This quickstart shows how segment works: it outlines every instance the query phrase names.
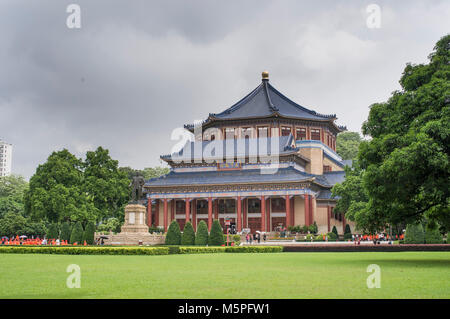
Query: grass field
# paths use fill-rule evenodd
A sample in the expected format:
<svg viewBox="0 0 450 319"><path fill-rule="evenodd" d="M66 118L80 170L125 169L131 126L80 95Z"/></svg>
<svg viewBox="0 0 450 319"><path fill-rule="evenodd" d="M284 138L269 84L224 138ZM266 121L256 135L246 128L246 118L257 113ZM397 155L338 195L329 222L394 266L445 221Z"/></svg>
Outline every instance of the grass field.
<svg viewBox="0 0 450 319"><path fill-rule="evenodd" d="M29 254L25 255L7 254L0 254L0 298L450 298L450 252L417 252L383 253L373 252L371 253L283 253L261 254L214 254L192 255L142 256L81 256ZM69 264L78 264L81 268L81 289L70 289L66 287L66 280L69 274L65 270ZM367 289L366 280L369 275L366 271L369 264L378 264L381 268L381 288Z"/></svg>

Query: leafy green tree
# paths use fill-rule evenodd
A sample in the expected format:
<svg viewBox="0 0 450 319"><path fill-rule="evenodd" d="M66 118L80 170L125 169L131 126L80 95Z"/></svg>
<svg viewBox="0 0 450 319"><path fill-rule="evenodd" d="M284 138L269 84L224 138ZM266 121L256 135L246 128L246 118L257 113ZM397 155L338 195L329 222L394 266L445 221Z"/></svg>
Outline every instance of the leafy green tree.
<svg viewBox="0 0 450 319"><path fill-rule="evenodd" d="M130 181L131 181L136 174L144 177L144 179L156 178L169 173L170 172L170 168L166 167L156 166L157 167L149 168L145 168L142 170L134 169L130 167L120 167L119 170L125 173Z"/></svg>
<svg viewBox="0 0 450 319"><path fill-rule="evenodd" d="M363 125L363 134L370 136L372 140L364 141L360 144L358 160L363 170L363 184L369 199L367 204L361 213L369 220L380 228L389 224L398 224L404 222L411 225L424 219L436 221L446 230L450 229L450 160L449 152L450 144L450 49L450 35L446 35L438 41L429 57L430 63L417 65L407 64L400 80L402 90L394 92L387 102L372 105L368 119Z"/></svg>
<svg viewBox="0 0 450 319"><path fill-rule="evenodd" d="M195 245L199 245L206 246L208 243L208 235L209 237L208 231L208 227L205 221L202 220L198 225L195 240Z"/></svg>
<svg viewBox="0 0 450 319"><path fill-rule="evenodd" d="M208 240L208 244L212 246L219 246L224 245L223 230L218 220L214 220L211 228L210 235Z"/></svg>
<svg viewBox="0 0 450 319"><path fill-rule="evenodd" d="M83 239L83 228L81 222L76 222L73 228L72 227L72 232L70 238L70 244L74 244L75 242L79 244L81 244Z"/></svg>
<svg viewBox="0 0 450 319"><path fill-rule="evenodd" d="M31 177L28 190L25 195L25 208L26 214L30 216L35 220L47 220L51 222L61 222L66 220L79 221L95 220L98 213L91 196L82 190L83 175L82 166L82 161L71 154L68 150L64 150L52 153L44 164L39 165L35 174Z"/></svg>
<svg viewBox="0 0 450 319"><path fill-rule="evenodd" d="M0 177L0 218L4 216L8 212L18 213L24 215L24 202L23 198L26 191L28 187L28 183L24 179L22 176L16 175L12 175L8 176L4 176Z"/></svg>
<svg viewBox="0 0 450 319"><path fill-rule="evenodd" d="M94 151L87 151L86 158L82 165L84 169L83 174L83 189L89 196L92 200L99 213L97 219L114 216L117 217L119 211L123 209L129 198L130 189L129 188L129 181L126 173L118 169L118 161L111 159L108 150L99 147Z"/></svg>
<svg viewBox="0 0 450 319"><path fill-rule="evenodd" d="M49 239L55 239L59 238L59 232L58 225L56 223L53 223L49 226L48 230L46 234L46 238Z"/></svg>
<svg viewBox="0 0 450 319"><path fill-rule="evenodd" d="M443 242L443 237L439 231L439 229L440 228L436 227L431 228L427 226L425 230L425 243L428 244L442 244Z"/></svg>
<svg viewBox="0 0 450 319"><path fill-rule="evenodd" d="M423 244L425 243L424 230L422 224L418 223L416 224L409 224L407 225L404 239L404 243L407 244Z"/></svg>
<svg viewBox="0 0 450 319"><path fill-rule="evenodd" d="M61 231L60 238L61 240L65 240L69 241L70 240L71 232L71 227L69 222L64 222L61 227Z"/></svg>
<svg viewBox="0 0 450 319"><path fill-rule="evenodd" d="M168 245L180 245L181 243L181 233L179 225L177 221L173 220L169 226L166 236L165 240L165 244Z"/></svg>
<svg viewBox="0 0 450 319"><path fill-rule="evenodd" d="M95 224L91 221L89 222L88 222L85 228L83 236L83 243L85 240L88 245L92 245L94 244L95 228Z"/></svg>
<svg viewBox="0 0 450 319"><path fill-rule="evenodd" d="M118 218L112 217L111 217L98 226L98 231L103 232L111 232L109 231L116 232L120 232L121 227L122 223L120 222Z"/></svg>
<svg viewBox="0 0 450 319"><path fill-rule="evenodd" d="M345 160L352 160L357 158L359 146L362 140L361 135L357 132L342 132L337 135L336 146L336 150L338 154Z"/></svg>
<svg viewBox="0 0 450 319"><path fill-rule="evenodd" d="M0 219L0 235L2 236L6 236L10 238L17 235L21 235L23 234L23 230L26 226L27 222L26 218L19 214L17 213L9 212L4 214L3 218Z"/></svg>
<svg viewBox="0 0 450 319"><path fill-rule="evenodd" d="M195 241L195 234L194 229L191 223L192 222L187 222L185 225L182 235L181 240L181 245L194 245Z"/></svg>

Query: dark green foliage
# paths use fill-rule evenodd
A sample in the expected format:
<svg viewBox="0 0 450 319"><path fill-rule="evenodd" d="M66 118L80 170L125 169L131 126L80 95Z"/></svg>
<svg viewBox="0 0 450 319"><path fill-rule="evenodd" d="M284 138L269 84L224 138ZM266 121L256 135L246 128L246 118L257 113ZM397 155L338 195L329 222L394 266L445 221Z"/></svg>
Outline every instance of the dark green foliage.
<svg viewBox="0 0 450 319"><path fill-rule="evenodd" d="M222 228L218 220L214 220L212 225L210 235L208 240L208 244L211 246L219 246L224 245L223 232Z"/></svg>
<svg viewBox="0 0 450 319"><path fill-rule="evenodd" d="M48 230L46 234L46 238L49 239L55 239L59 238L59 234L58 225L54 223L53 223L49 226Z"/></svg>
<svg viewBox="0 0 450 319"><path fill-rule="evenodd" d="M336 142L336 150L339 155L345 160L352 160L357 158L359 146L362 140L360 134L357 132L353 132L347 131L338 134Z"/></svg>
<svg viewBox="0 0 450 319"><path fill-rule="evenodd" d="M425 233L425 240L426 244L442 244L443 242L443 237L439 231L440 230L436 227L433 229L429 229L427 226Z"/></svg>
<svg viewBox="0 0 450 319"><path fill-rule="evenodd" d="M339 235L338 236L338 232L336 226L333 226L332 231L336 236L337 239Z"/></svg>
<svg viewBox="0 0 450 319"><path fill-rule="evenodd" d="M181 245L194 245L195 243L195 233L192 225L191 222L187 222L185 225L182 235L181 240Z"/></svg>
<svg viewBox="0 0 450 319"><path fill-rule="evenodd" d="M344 240L352 239L352 235L350 225L348 224L346 224L344 232Z"/></svg>
<svg viewBox="0 0 450 319"><path fill-rule="evenodd" d="M202 219L198 225L195 240L195 245L199 245L206 246L208 243L208 236L209 238L208 232L208 228L206 223Z"/></svg>
<svg viewBox="0 0 450 319"><path fill-rule="evenodd" d="M314 222L314 223L308 227L309 232L312 234L317 234L318 230L318 227L315 221Z"/></svg>
<svg viewBox="0 0 450 319"><path fill-rule="evenodd" d="M65 222L62 224L60 238L61 240L65 240L69 241L70 240L71 232L71 227L69 222Z"/></svg>
<svg viewBox="0 0 450 319"><path fill-rule="evenodd" d="M327 233L328 239L330 241L336 241L338 238L337 234L336 236L337 229L336 232L332 231L332 232Z"/></svg>
<svg viewBox="0 0 450 319"><path fill-rule="evenodd" d="M177 221L173 220L169 226L166 236L165 240L165 244L168 245L180 245L181 243L181 233L179 225Z"/></svg>
<svg viewBox="0 0 450 319"><path fill-rule="evenodd" d="M24 207L24 202L23 197L28 187L28 183L24 179L22 176L16 175L12 175L8 176L0 176L0 219L7 213L13 213L20 214L25 216Z"/></svg>
<svg viewBox="0 0 450 319"><path fill-rule="evenodd" d="M91 221L86 225L86 227L83 236L83 244L85 240L88 245L93 245L94 243L95 224Z"/></svg>
<svg viewBox="0 0 450 319"><path fill-rule="evenodd" d="M424 230L422 224L418 223L420 224L411 224L407 225L404 239L404 243L407 244L423 244L425 243Z"/></svg>
<svg viewBox="0 0 450 319"><path fill-rule="evenodd" d="M81 222L77 222L74 226L71 233L70 240L70 244L76 243L81 244L83 239L83 228Z"/></svg>

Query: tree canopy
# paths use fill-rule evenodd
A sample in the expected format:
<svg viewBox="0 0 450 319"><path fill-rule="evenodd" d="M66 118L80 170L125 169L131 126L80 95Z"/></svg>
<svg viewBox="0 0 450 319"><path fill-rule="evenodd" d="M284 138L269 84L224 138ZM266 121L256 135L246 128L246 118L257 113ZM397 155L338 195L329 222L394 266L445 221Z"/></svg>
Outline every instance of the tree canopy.
<svg viewBox="0 0 450 319"><path fill-rule="evenodd" d="M336 149L337 153L341 156L343 160L353 160L357 158L359 146L362 140L361 135L357 132L342 132L337 135L336 145Z"/></svg>
<svg viewBox="0 0 450 319"><path fill-rule="evenodd" d="M347 209L347 217L363 224L380 229L389 224L412 224L425 220L438 222L447 231L450 227L450 173L449 158L450 136L450 34L438 41L433 51L429 56L430 63L417 65L407 64L400 80L401 90L393 92L387 102L372 104L369 116L362 128L364 134L372 139L360 143L358 158L359 170L349 174L350 180L345 182L340 186L335 186L335 193L342 197L338 206L341 211ZM364 190L357 191L361 184Z"/></svg>
<svg viewBox="0 0 450 319"><path fill-rule="evenodd" d="M28 184L22 176L16 175L11 175L9 176L0 177L0 218L6 215L5 214L9 212L21 214L24 215L24 194L28 188Z"/></svg>

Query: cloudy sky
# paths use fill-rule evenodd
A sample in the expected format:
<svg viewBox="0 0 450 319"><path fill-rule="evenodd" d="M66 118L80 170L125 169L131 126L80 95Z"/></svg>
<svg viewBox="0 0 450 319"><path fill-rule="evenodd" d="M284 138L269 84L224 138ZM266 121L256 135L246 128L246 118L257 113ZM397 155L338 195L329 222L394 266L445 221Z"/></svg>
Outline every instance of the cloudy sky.
<svg viewBox="0 0 450 319"><path fill-rule="evenodd" d="M75 0L34 1L0 0L0 138L13 144L13 172L29 178L52 151L67 148L79 157L101 145L109 149L112 157L119 160L121 166L139 168L160 165L159 155L168 153L175 142L170 140L172 129L205 117L210 113L219 112L232 105L260 83L262 70L269 70L271 84L299 104L322 113L336 113L340 124L353 131L359 131L372 103L386 100L391 92L399 88L398 81L406 62L423 63L438 39L450 31L450 1L265 1L261 0L197 1L87 1ZM66 7L72 3L79 4L81 9L81 29L68 29ZM373 2L381 7L381 28L368 28L366 8Z"/></svg>

